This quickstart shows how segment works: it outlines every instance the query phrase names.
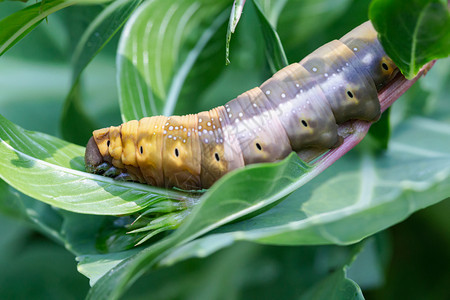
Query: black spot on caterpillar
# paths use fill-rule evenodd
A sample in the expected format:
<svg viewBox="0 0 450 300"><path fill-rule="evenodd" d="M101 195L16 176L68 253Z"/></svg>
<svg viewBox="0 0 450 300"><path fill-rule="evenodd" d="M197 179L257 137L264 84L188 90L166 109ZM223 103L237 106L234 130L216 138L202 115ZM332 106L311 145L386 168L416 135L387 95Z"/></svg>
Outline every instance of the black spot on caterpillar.
<svg viewBox="0 0 450 300"><path fill-rule="evenodd" d="M193 115L164 117L158 116L131 121L118 126L96 130L87 145L85 157L86 169L91 172L132 180L157 186L191 189L207 188L227 172L251 163L278 161L292 152L308 149L328 149L338 146L342 139L337 133L337 125L352 119L375 121L380 117L380 105L376 93L394 77L397 68L385 53L370 22L366 22L340 39L327 43L300 61L280 70L260 86L246 92L222 106Z"/></svg>

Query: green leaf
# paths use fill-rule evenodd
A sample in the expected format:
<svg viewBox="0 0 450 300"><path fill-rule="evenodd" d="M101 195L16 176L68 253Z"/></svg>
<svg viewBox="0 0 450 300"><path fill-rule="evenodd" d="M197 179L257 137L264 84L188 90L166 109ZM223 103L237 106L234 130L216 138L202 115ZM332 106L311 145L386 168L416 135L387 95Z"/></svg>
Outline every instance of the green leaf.
<svg viewBox="0 0 450 300"><path fill-rule="evenodd" d="M163 265L170 265L190 257L200 257L210 254L239 240L257 241L261 243L283 245L332 244L346 244L353 243L403 220L413 212L438 202L450 196L450 156L447 150L450 139L450 124L419 118L414 118L397 128L387 151L382 155L376 157L369 154L349 154L341 159L312 182L295 192L282 202L268 211L248 220L224 226L215 233L188 243L172 252L159 263Z"/></svg>
<svg viewBox="0 0 450 300"><path fill-rule="evenodd" d="M313 299L318 300L322 299L326 300L353 299L357 299L364 300L361 289L359 287L355 282L347 277L346 273L346 269L340 269L335 271L330 275L322 281L314 286L305 293L300 299L302 300Z"/></svg>
<svg viewBox="0 0 450 300"><path fill-rule="evenodd" d="M0 177L15 188L29 196L57 207L76 212L105 215L112 215L132 213L140 210L154 203L168 198L182 200L196 196L188 196L184 193L128 182L118 182L106 177L85 173L83 160L84 148L44 134L25 131L0 116L0 166Z"/></svg>
<svg viewBox="0 0 450 300"><path fill-rule="evenodd" d="M85 113L81 103L80 82L81 73L89 63L103 48L120 29L131 14L142 1L140 0L120 0L112 3L108 6L93 20L80 39L74 52L73 59L72 87L66 99L64 108L62 114L61 123L62 135L67 140L79 144L85 144L94 129L98 127ZM82 124L85 126L78 126Z"/></svg>
<svg viewBox="0 0 450 300"><path fill-rule="evenodd" d="M387 0L376 0L372 2L370 9L370 18L376 30L378 31L380 40L386 52L393 60L407 78L410 79L416 75L423 65L435 59L446 57L450 55L450 16L446 1L438 0L389 1Z"/></svg>
<svg viewBox="0 0 450 300"><path fill-rule="evenodd" d="M270 0L268 9L260 3L262 1L254 0L253 2L256 8L256 9L262 29L263 35L266 42L265 44L266 48L266 55L268 59L269 64L273 73L287 66L289 63L287 59L280 39L275 29L278 16L280 12L286 1L274 1L273 4ZM264 4L267 4L267 1L264 1ZM263 7L265 8L263 11Z"/></svg>
<svg viewBox="0 0 450 300"><path fill-rule="evenodd" d="M143 118L147 116L164 114L169 116L173 113L185 80L200 54L219 27L226 21L226 14L222 13L228 2L224 0L214 2L203 0L199 1L185 0L174 3L162 0L145 2L133 15L127 23L122 34L117 55L119 97L123 121Z"/></svg>
<svg viewBox="0 0 450 300"><path fill-rule="evenodd" d="M55 0L50 0L46 1L43 1L27 7L7 17L0 21L0 28L2 28L0 35L0 56L4 53L11 47L30 32L32 30L45 18L51 14L57 11L72 5L78 4L101 3L108 1L109 0L73 0L69 1Z"/></svg>
<svg viewBox="0 0 450 300"><path fill-rule="evenodd" d="M235 0L233 4L231 12L227 29L226 42L226 62L227 66L230 63L229 58L229 51L231 38L231 34L235 32L236 27L242 14L243 8L245 4L245 0Z"/></svg>

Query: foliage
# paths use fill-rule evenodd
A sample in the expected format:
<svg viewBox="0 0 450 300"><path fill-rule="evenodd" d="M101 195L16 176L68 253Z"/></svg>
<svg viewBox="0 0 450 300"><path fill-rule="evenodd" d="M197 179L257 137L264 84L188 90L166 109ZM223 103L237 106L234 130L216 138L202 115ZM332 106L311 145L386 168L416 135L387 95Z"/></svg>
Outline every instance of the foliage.
<svg viewBox="0 0 450 300"><path fill-rule="evenodd" d="M90 279L91 287L88 298L118 298L147 270L154 298L198 297L213 298L223 294L241 296L278 294L283 283L291 286L284 293L287 298L362 297L355 270L365 262L364 252L378 253L377 248L388 247L379 236L360 241L403 220L416 211L450 197L449 117L448 96L450 60L441 60L393 109L390 121L383 125L393 131L386 150L380 152L370 136L358 147L320 175L317 167L304 163L295 154L278 163L254 165L229 174L203 194L161 189L133 183L123 183L83 172L83 147L73 144L88 141L90 129L132 119L155 114L192 113L215 106L260 83L288 61L297 61L322 44L341 36L367 19L368 1L297 1L247 1L241 18L231 39L230 65L225 69L225 41L230 1L140 1L123 0L94 6L73 6L51 15L56 9L86 1L47 1L27 6L14 2L3 2L0 41L0 67L7 71L0 79L4 84L0 98L0 154L0 212L26 222L64 246L77 257L79 271ZM418 31L436 42L423 48L421 36L404 34L396 23L398 3L394 1L374 1L371 10L372 21L381 31L383 44L398 49L393 40L406 36L408 58L391 54L396 61L409 61L401 70L412 76L426 61L449 55L448 30L440 38L433 26L449 16L446 7L441 7L433 18L429 6L423 5L418 15L425 25ZM132 247L142 235L126 233L137 212L145 208L152 215L165 216L161 222L169 226L181 224L173 233L157 235L139 247ZM381 5L393 5L389 17L379 14ZM381 285L381 271L370 278L371 285ZM117 95L111 68L116 58ZM181 271L194 273L197 282L176 274L186 274ZM68 36L75 36L79 43L71 49ZM249 289L251 285L268 286L260 291ZM372 262L368 268L381 268L382 262ZM0 243L15 243L7 234ZM210 273L218 269L220 276L211 279ZM47 133L27 131L15 124ZM56 126L64 139L55 138ZM25 229L18 227L14 233L20 236ZM405 24L409 31L414 29L417 24ZM70 22L83 17L86 22ZM49 49L59 54L47 56ZM49 15L48 23L38 24ZM43 44L39 35L50 41ZM346 247L318 245L355 245ZM435 20L431 25L423 20ZM11 22L12 17L21 22Z"/></svg>

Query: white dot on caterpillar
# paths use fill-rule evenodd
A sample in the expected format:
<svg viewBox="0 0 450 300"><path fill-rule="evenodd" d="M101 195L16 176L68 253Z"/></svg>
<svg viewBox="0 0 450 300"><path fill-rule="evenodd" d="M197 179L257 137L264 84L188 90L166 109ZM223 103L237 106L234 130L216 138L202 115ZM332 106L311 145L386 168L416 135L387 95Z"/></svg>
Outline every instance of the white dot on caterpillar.
<svg viewBox="0 0 450 300"><path fill-rule="evenodd" d="M169 125L169 122L168 122L164 125L167 126Z"/></svg>
<svg viewBox="0 0 450 300"><path fill-rule="evenodd" d="M211 127L214 129L216 129L216 126L214 125Z"/></svg>
<svg viewBox="0 0 450 300"><path fill-rule="evenodd" d="M310 104L310 101L308 100L305 102L308 104Z"/></svg>
<svg viewBox="0 0 450 300"><path fill-rule="evenodd" d="M213 131L210 130L209 133L211 135L213 135Z"/></svg>
<svg viewBox="0 0 450 300"><path fill-rule="evenodd" d="M231 112L229 111L232 109L228 108L226 110L227 112Z"/></svg>
<svg viewBox="0 0 450 300"><path fill-rule="evenodd" d="M221 117L219 117L219 121L222 122L223 121Z"/></svg>
<svg viewBox="0 0 450 300"><path fill-rule="evenodd" d="M271 91L270 93L270 90L268 90L264 93L266 93L266 95L270 95Z"/></svg>
<svg viewBox="0 0 450 300"><path fill-rule="evenodd" d="M223 139L220 139L220 143L223 143Z"/></svg>
<svg viewBox="0 0 450 300"><path fill-rule="evenodd" d="M174 136L173 139L174 140L176 140L178 138Z"/></svg>
<svg viewBox="0 0 450 300"><path fill-rule="evenodd" d="M204 141L207 145L209 142L209 140L208 139L204 139Z"/></svg>
<svg viewBox="0 0 450 300"><path fill-rule="evenodd" d="M198 136L201 136L203 134L200 132L198 132Z"/></svg>
<svg viewBox="0 0 450 300"><path fill-rule="evenodd" d="M215 140L216 144L220 143L219 142L219 139L217 137Z"/></svg>
<svg viewBox="0 0 450 300"><path fill-rule="evenodd" d="M189 138L191 136L191 132L188 132L187 135Z"/></svg>
<svg viewBox="0 0 450 300"><path fill-rule="evenodd" d="M167 129L169 130L173 130L173 126L171 126Z"/></svg>
<svg viewBox="0 0 450 300"><path fill-rule="evenodd" d="M205 128L203 131L204 134L207 134L208 132Z"/></svg>
<svg viewBox="0 0 450 300"><path fill-rule="evenodd" d="M347 63L345 63L346 66L350 66L349 65L348 61Z"/></svg>
<svg viewBox="0 0 450 300"><path fill-rule="evenodd" d="M180 125L180 129L183 129L183 125Z"/></svg>
<svg viewBox="0 0 450 300"><path fill-rule="evenodd" d="M187 140L183 139L183 143L186 143L186 141Z"/></svg>
<svg viewBox="0 0 450 300"><path fill-rule="evenodd" d="M168 138L171 139L172 137L172 135L168 135Z"/></svg>
<svg viewBox="0 0 450 300"><path fill-rule="evenodd" d="M207 126L211 126L211 122L207 122Z"/></svg>
<svg viewBox="0 0 450 300"><path fill-rule="evenodd" d="M317 72L318 69L315 67L313 67L312 70L313 72Z"/></svg>
<svg viewBox="0 0 450 300"><path fill-rule="evenodd" d="M188 129L184 128L183 131L186 132L187 130Z"/></svg>
<svg viewBox="0 0 450 300"><path fill-rule="evenodd" d="M359 50L357 49L359 48L355 47L353 49L355 52Z"/></svg>
<svg viewBox="0 0 450 300"><path fill-rule="evenodd" d="M198 129L201 130L202 128L201 124L200 126L199 124Z"/></svg>
<svg viewBox="0 0 450 300"><path fill-rule="evenodd" d="M229 116L230 119L232 116L231 112L228 116Z"/></svg>
<svg viewBox="0 0 450 300"><path fill-rule="evenodd" d="M175 130L178 130L180 128L177 126L176 125Z"/></svg>
<svg viewBox="0 0 450 300"><path fill-rule="evenodd" d="M239 119L235 119L235 123L239 123Z"/></svg>
<svg viewBox="0 0 450 300"><path fill-rule="evenodd" d="M165 130L164 129L163 134L167 134L167 131Z"/></svg>
<svg viewBox="0 0 450 300"><path fill-rule="evenodd" d="M198 121L200 124L202 121L202 119L200 117Z"/></svg>
<svg viewBox="0 0 450 300"><path fill-rule="evenodd" d="M157 124L156 126L155 124L155 129L158 128Z"/></svg>
<svg viewBox="0 0 450 300"><path fill-rule="evenodd" d="M238 117L243 117L243 113L241 112L240 111L238 115L240 116Z"/></svg>
<svg viewBox="0 0 450 300"><path fill-rule="evenodd" d="M324 77L328 77L328 73L324 73Z"/></svg>
<svg viewBox="0 0 450 300"><path fill-rule="evenodd" d="M253 103L253 106L256 108L257 107L256 103Z"/></svg>
<svg viewBox="0 0 450 300"><path fill-rule="evenodd" d="M281 95L282 98L285 98L286 96L285 92L284 94L283 92Z"/></svg>
<svg viewBox="0 0 450 300"><path fill-rule="evenodd" d="M297 83L294 85L298 88L300 85Z"/></svg>

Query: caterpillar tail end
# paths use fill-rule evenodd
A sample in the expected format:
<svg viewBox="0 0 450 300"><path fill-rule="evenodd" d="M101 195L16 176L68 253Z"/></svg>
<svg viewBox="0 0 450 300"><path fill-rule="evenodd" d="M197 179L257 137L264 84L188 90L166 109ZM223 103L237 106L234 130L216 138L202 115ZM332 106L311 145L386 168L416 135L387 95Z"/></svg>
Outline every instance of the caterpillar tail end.
<svg viewBox="0 0 450 300"><path fill-rule="evenodd" d="M93 137L91 137L88 142L86 146L85 157L85 167L87 172L92 173L98 173L98 167L104 162L103 158Z"/></svg>

